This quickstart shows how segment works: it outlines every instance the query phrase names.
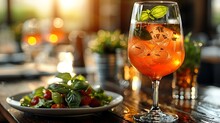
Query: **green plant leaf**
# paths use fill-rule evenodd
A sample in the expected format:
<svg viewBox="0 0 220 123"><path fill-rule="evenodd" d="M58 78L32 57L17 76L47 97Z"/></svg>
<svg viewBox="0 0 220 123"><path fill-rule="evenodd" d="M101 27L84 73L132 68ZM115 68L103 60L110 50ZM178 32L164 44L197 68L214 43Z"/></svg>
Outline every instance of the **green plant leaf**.
<svg viewBox="0 0 220 123"><path fill-rule="evenodd" d="M32 94L34 95L32 96L38 96L42 98L44 94L43 91L45 88L44 87L40 87L36 89L35 89Z"/></svg>
<svg viewBox="0 0 220 123"><path fill-rule="evenodd" d="M71 80L72 76L71 77L70 73L59 73L55 76L61 79L65 82L69 82L67 81Z"/></svg>
<svg viewBox="0 0 220 123"><path fill-rule="evenodd" d="M73 89L76 90L84 90L88 88L89 84L87 82L80 80L76 80L74 86L73 84Z"/></svg>
<svg viewBox="0 0 220 123"><path fill-rule="evenodd" d="M69 107L72 108L79 107L81 101L81 97L79 93L75 91L70 91L65 98L66 101Z"/></svg>
<svg viewBox="0 0 220 123"><path fill-rule="evenodd" d="M45 103L44 101L43 107L48 108L50 108L54 103L54 101L52 100L45 100Z"/></svg>
<svg viewBox="0 0 220 123"><path fill-rule="evenodd" d="M201 56L200 58L201 54L201 46L198 44L201 42L197 41L193 41L191 38L192 33L191 32L189 33L185 36L184 42L185 54L185 58L183 63L179 69L176 71L180 73L186 70L186 69L190 69L193 73L194 72L194 68L199 68L200 64Z"/></svg>
<svg viewBox="0 0 220 123"><path fill-rule="evenodd" d="M153 17L157 19L161 18L165 16L168 10L168 7L160 5L157 6L153 7L155 8L152 8L150 13Z"/></svg>
<svg viewBox="0 0 220 123"><path fill-rule="evenodd" d="M86 81L86 78L84 76L80 75L77 75L73 77L72 80L76 79L79 80Z"/></svg>
<svg viewBox="0 0 220 123"><path fill-rule="evenodd" d="M65 87L65 84L59 84L53 83L49 85L48 88L49 89L53 91L53 92L57 92L60 93L65 94L69 92L69 88L66 87L68 87L67 83Z"/></svg>
<svg viewBox="0 0 220 123"><path fill-rule="evenodd" d="M31 103L32 97L29 95L24 95L26 96L22 97L21 101L20 99L21 106L25 106L28 107L30 106L30 101Z"/></svg>
<svg viewBox="0 0 220 123"><path fill-rule="evenodd" d="M148 11L151 11L149 10L145 10L147 11L142 11L140 19L140 21L143 21L148 20L149 16L150 16Z"/></svg>
<svg viewBox="0 0 220 123"><path fill-rule="evenodd" d="M54 103L58 104L63 103L63 99L60 93L56 92L52 92L52 99L54 102Z"/></svg>
<svg viewBox="0 0 220 123"><path fill-rule="evenodd" d="M152 38L150 34L145 28L141 27L137 28L134 30L134 35L138 37L143 40L151 40Z"/></svg>
<svg viewBox="0 0 220 123"><path fill-rule="evenodd" d="M38 108L43 106L45 102L45 100L40 98L39 97L39 102L35 105L31 107L36 108Z"/></svg>
<svg viewBox="0 0 220 123"><path fill-rule="evenodd" d="M165 16L168 10L168 7L160 5L154 7L150 10L148 9L146 10L141 12L140 21L147 21L149 19L153 20L158 19L159 19Z"/></svg>

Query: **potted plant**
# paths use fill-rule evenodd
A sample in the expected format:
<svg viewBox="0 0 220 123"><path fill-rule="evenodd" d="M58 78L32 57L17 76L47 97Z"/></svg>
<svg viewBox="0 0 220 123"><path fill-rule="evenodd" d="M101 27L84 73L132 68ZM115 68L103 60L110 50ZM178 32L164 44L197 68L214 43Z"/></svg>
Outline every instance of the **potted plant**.
<svg viewBox="0 0 220 123"><path fill-rule="evenodd" d="M98 80L100 83L102 85L104 81L115 81L116 77L116 71L117 67L116 60L117 62L116 56L116 52L121 50L125 50L127 47L127 37L118 30L114 31L99 30L95 39L91 41L89 46L91 50L95 55L95 59L98 71L97 76L98 76Z"/></svg>
<svg viewBox="0 0 220 123"><path fill-rule="evenodd" d="M185 52L185 56L183 64L182 64L178 70L173 73L173 77L172 86L173 90L172 93L173 98L182 99L196 99L197 97L198 85L197 81L197 77L199 72L201 57L201 52L202 42L195 40L194 41L191 37L191 32L185 36L184 44Z"/></svg>
<svg viewBox="0 0 220 123"><path fill-rule="evenodd" d="M116 53L116 49L126 49L127 43L127 37L123 34L121 34L119 30L118 30L111 32L112 31L99 30L97 33L97 35L95 39L90 42L90 47L92 51L93 52L101 55L106 54L114 54Z"/></svg>

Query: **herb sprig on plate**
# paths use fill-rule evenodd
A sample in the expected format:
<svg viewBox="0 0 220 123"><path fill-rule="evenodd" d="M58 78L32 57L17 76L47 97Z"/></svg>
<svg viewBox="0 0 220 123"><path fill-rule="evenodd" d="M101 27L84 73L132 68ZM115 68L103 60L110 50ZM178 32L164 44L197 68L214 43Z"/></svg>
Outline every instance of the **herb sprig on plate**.
<svg viewBox="0 0 220 123"><path fill-rule="evenodd" d="M70 73L59 73L56 77L61 79L61 81L57 83L53 83L49 85L48 86L47 88L43 87L40 87L36 89L31 93L27 95L26 95L20 100L21 106L31 107L36 108L75 108L83 106L97 107L100 106L107 105L111 102L112 98L111 96L106 95L103 89L99 88L100 89L95 89L91 87L91 86L86 80L84 76L80 75L71 76Z"/></svg>

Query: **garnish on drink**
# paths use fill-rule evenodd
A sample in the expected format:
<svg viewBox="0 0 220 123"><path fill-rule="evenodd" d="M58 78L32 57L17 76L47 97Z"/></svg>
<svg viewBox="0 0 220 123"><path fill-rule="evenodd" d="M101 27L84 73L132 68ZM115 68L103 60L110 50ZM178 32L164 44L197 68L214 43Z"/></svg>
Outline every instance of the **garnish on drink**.
<svg viewBox="0 0 220 123"><path fill-rule="evenodd" d="M168 7L160 5L154 7L150 10L148 9L144 11L142 11L140 19L140 21L147 21L149 19L153 20L161 18L165 16L168 10Z"/></svg>

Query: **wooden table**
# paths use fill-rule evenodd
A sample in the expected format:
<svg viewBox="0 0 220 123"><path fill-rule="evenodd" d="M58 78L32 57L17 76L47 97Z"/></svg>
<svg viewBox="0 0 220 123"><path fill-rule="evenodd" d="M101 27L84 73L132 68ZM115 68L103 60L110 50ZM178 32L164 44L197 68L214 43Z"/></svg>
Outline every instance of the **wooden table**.
<svg viewBox="0 0 220 123"><path fill-rule="evenodd" d="M39 79L26 80L6 81L0 83L0 113L0 122L7 123L7 122L14 123L18 122L23 123L69 123L67 122L76 123L128 123L133 122L132 116L137 113L144 112L150 109L152 103L150 82L142 83L142 87L140 91L135 91L129 88L121 88L112 83L108 83L105 88L105 89L116 92L123 95L124 99L122 103L108 111L101 112L89 115L78 117L50 117L33 115L22 112L11 107L6 103L6 97L16 94L24 92L30 91L40 86L47 86L50 77L46 76ZM164 78L161 83L160 88L160 95L159 100L160 106L162 111L176 113L179 117L179 123L216 123L220 122L220 88L212 86L199 86L199 98L196 100L175 100L171 98L171 82L170 78Z"/></svg>

